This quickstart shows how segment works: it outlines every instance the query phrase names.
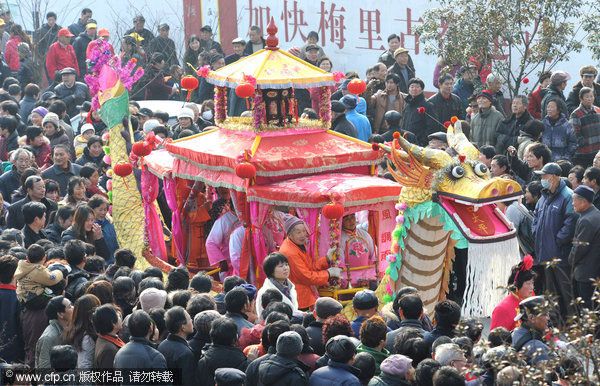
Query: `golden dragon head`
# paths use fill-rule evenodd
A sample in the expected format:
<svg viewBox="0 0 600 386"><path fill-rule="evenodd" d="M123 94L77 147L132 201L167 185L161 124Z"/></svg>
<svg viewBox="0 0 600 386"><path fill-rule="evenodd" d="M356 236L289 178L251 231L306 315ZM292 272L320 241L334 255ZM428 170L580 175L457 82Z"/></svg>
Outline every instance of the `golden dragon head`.
<svg viewBox="0 0 600 386"><path fill-rule="evenodd" d="M491 177L488 167L478 160L479 152L468 140L462 131L459 120L454 126L448 126L447 138L450 151L457 154L452 156L446 151L419 147L407 141L400 136L392 144L390 151L395 171L390 169L395 179L404 186L399 199L410 207L429 200L437 201L450 215L469 241L482 241L514 236L514 229L498 209L494 203L514 200L523 194L520 185L515 181L508 179Z"/></svg>

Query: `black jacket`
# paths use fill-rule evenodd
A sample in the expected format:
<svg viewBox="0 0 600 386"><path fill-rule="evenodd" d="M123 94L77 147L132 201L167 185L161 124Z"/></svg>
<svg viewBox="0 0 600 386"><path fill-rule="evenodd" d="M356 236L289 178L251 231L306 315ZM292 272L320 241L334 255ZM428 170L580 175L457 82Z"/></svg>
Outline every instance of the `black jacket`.
<svg viewBox="0 0 600 386"><path fill-rule="evenodd" d="M580 90L584 87L581 81L580 81L574 85L567 98L566 103L568 110L568 117L576 109L579 107L580 101L579 94ZM594 97L595 97L593 105L600 107L600 84L595 82L593 84Z"/></svg>
<svg viewBox="0 0 600 386"><path fill-rule="evenodd" d="M522 116L517 119L516 114L512 114L509 118L505 119L499 126L497 130L498 134L496 149L496 154L504 154L504 153L510 145L518 149L518 139L520 132L524 127L526 123L533 118L526 109Z"/></svg>
<svg viewBox="0 0 600 386"><path fill-rule="evenodd" d="M219 368L236 368L245 372L248 365L248 359L238 347L218 345L213 344L208 347L203 356L198 362L198 364L196 376L197 384L211 386L215 385L214 380L215 371Z"/></svg>
<svg viewBox="0 0 600 386"><path fill-rule="evenodd" d="M306 329L309 339L310 346L313 348L314 353L320 356L324 355L325 351L325 345L323 341L322 330L325 323L314 320L316 321L312 321Z"/></svg>
<svg viewBox="0 0 600 386"><path fill-rule="evenodd" d="M456 94L450 94L448 98L444 98L441 93L438 92L427 101L432 104L438 120L439 122L436 127L436 131L446 131L446 129L443 125L445 122L450 121L453 116L457 117L461 120L465 120L466 113L463 107L461 99Z"/></svg>
<svg viewBox="0 0 600 386"><path fill-rule="evenodd" d="M46 233L47 239L59 245L61 244L61 236L65 229L64 229L56 222L51 223L46 229Z"/></svg>
<svg viewBox="0 0 600 386"><path fill-rule="evenodd" d="M115 357L114 364L114 369L131 369L135 368L152 369L167 369L166 361L163 355L157 350L153 348L151 342L145 338L131 337L130 341L118 351Z"/></svg>
<svg viewBox="0 0 600 386"><path fill-rule="evenodd" d="M196 363L194 355L187 341L179 336L170 333L165 340L158 346L158 350L165 358L168 369L180 369L182 376L181 385L194 385L194 377L191 375L195 373Z"/></svg>
<svg viewBox="0 0 600 386"><path fill-rule="evenodd" d="M150 57L152 53L158 52L163 54L165 58L165 67L168 68L174 64L180 64L177 58L177 54L174 41L170 38L164 39L158 36L152 40L148 46L147 51L148 56Z"/></svg>
<svg viewBox="0 0 600 386"><path fill-rule="evenodd" d="M224 54L224 53L220 44L212 39L208 41L208 42L202 39L200 39L200 49L208 52L213 49L218 53L222 55Z"/></svg>
<svg viewBox="0 0 600 386"><path fill-rule="evenodd" d="M600 274L600 212L593 204L589 209L581 213L575 228L574 241L569 258L569 261L574 268L574 280L581 282L589 282L590 279L596 279Z"/></svg>
<svg viewBox="0 0 600 386"><path fill-rule="evenodd" d="M409 131L416 135L418 141L418 145L425 146L428 144L428 135L437 131L436 127L438 127L436 112L431 102L427 102L423 93L414 98L410 95L405 98L405 105L402 113L403 117L401 128L402 130ZM419 108L422 107L426 110L424 114L419 113Z"/></svg>
<svg viewBox="0 0 600 386"><path fill-rule="evenodd" d="M141 42L142 47L147 47L150 43L154 38L154 37L153 33L149 30L145 28L140 32L141 31L136 31L135 28L131 28L125 32L125 35L129 35L134 32L139 34L142 38L145 38Z"/></svg>
<svg viewBox="0 0 600 386"><path fill-rule="evenodd" d="M58 183L60 190L60 196L66 196L67 192L67 188L69 179L74 176L79 176L81 165L76 164L69 162L69 170L65 171L58 167L56 164L42 172L42 178L54 180Z"/></svg>
<svg viewBox="0 0 600 386"><path fill-rule="evenodd" d="M94 38L90 37L86 30L78 35L73 43L73 48L75 52L78 64L79 70L79 76L82 80L87 72L87 65L86 61L87 57L87 48L89 44ZM68 114L72 117L74 115Z"/></svg>
<svg viewBox="0 0 600 386"><path fill-rule="evenodd" d="M347 119L344 113L332 121L332 130L339 133L358 139L358 132L355 126L351 122L347 120Z"/></svg>
<svg viewBox="0 0 600 386"><path fill-rule="evenodd" d="M400 82L397 88L403 93L408 95L408 81L415 77L415 71L414 66L411 65L410 60L406 67L408 75L407 81L402 74L399 64L396 62L388 69L388 73L394 73L400 77Z"/></svg>
<svg viewBox="0 0 600 386"><path fill-rule="evenodd" d="M75 82L71 88L66 87L64 83L60 83L55 87L54 91L57 96L57 98L62 100L66 104L67 110L67 114L71 117L76 116L79 112L77 108L78 105L82 105L86 101L91 101L91 98L88 86L84 83L80 82Z"/></svg>
<svg viewBox="0 0 600 386"><path fill-rule="evenodd" d="M62 27L56 23L52 28L45 22L39 29L34 32L34 36L35 46L39 54L44 58L49 50L50 45L54 43L57 39L58 32Z"/></svg>
<svg viewBox="0 0 600 386"><path fill-rule="evenodd" d="M0 192L5 202L11 203L12 193L20 187L20 175L16 171L16 167L13 167L11 170L6 172L0 176Z"/></svg>
<svg viewBox="0 0 600 386"><path fill-rule="evenodd" d="M32 230L28 225L25 225L22 229L22 231L24 239L24 247L27 248L31 245L42 239L47 239L47 236L43 229L41 230L37 233Z"/></svg>
<svg viewBox="0 0 600 386"><path fill-rule="evenodd" d="M65 296L74 303L76 299L75 294L77 288L80 284L84 283L89 280L92 276L90 273L77 267L70 267L72 268L71 272L67 276L67 285L65 289Z"/></svg>
<svg viewBox="0 0 600 386"><path fill-rule="evenodd" d="M249 40L248 40L245 48L243 54L243 56L247 56L252 54L256 51L253 51L253 43ZM265 47L266 43L265 39L261 37L262 45L263 49Z"/></svg>
<svg viewBox="0 0 600 386"><path fill-rule="evenodd" d="M276 354L276 350L275 347L269 346L266 354L260 357L249 363L246 372L246 386L257 386L259 381L258 374L260 364L268 359L272 356Z"/></svg>
<svg viewBox="0 0 600 386"><path fill-rule="evenodd" d="M27 84L31 83L37 83L39 80L35 78L34 68L34 64L30 56L28 58L20 60L21 64L17 73L17 78L20 84L23 92ZM27 117L22 117L23 121L27 119Z"/></svg>
<svg viewBox="0 0 600 386"><path fill-rule="evenodd" d="M22 229L25 225L22 210L23 206L32 200L28 195L26 197L12 204L9 208L7 218L7 228ZM46 218L48 219L51 212L57 210L57 204L52 201L43 198L40 202L46 206Z"/></svg>
<svg viewBox="0 0 600 386"><path fill-rule="evenodd" d="M90 155L88 146L84 148L83 153L75 162L75 164L82 166L83 166L87 163L91 163L95 164L99 167L100 167L104 156L105 155L103 151L101 153L98 157L94 157Z"/></svg>
<svg viewBox="0 0 600 386"><path fill-rule="evenodd" d="M191 339L188 340L188 343L191 349L194 354L195 360L194 364L196 364L202 355L202 350L211 343L211 339L209 335L204 335L196 332Z"/></svg>
<svg viewBox="0 0 600 386"><path fill-rule="evenodd" d="M276 385L297 386L308 385L309 380L306 371L308 367L298 360L277 355L272 355L270 358L262 362L259 367L258 378L258 386Z"/></svg>
<svg viewBox="0 0 600 386"><path fill-rule="evenodd" d="M100 256L107 260L109 259L110 255L110 251L103 237L99 239L94 241L94 246L96 250L96 255ZM73 226L71 226L62 233L61 237L61 241L63 245L70 240L79 239L75 235ZM88 242L83 240L81 241Z"/></svg>
<svg viewBox="0 0 600 386"><path fill-rule="evenodd" d="M401 129L397 127L388 127L388 130L382 134L381 134L385 142L389 142L393 141L393 134L398 131L400 135L404 138L411 143L416 144L418 141L416 135L409 131L406 131Z"/></svg>

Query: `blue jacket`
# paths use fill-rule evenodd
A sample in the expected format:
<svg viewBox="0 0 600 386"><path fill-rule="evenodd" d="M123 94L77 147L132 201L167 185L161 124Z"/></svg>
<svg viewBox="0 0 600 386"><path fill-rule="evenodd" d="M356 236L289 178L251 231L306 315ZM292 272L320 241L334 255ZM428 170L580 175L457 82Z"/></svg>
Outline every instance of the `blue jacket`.
<svg viewBox="0 0 600 386"><path fill-rule="evenodd" d="M556 356L552 351L542 340L542 335L538 330L521 325L512 331L512 346L515 351L523 351L527 356L527 362L534 365L538 362L548 360L552 358L556 358Z"/></svg>
<svg viewBox="0 0 600 386"><path fill-rule="evenodd" d="M369 121L367 117L363 115L358 113L356 108L346 112L346 116L347 120L351 122L356 128L358 132L358 139L367 142L372 133L371 126Z"/></svg>
<svg viewBox="0 0 600 386"><path fill-rule="evenodd" d="M0 334L0 358L9 363L24 361L24 346L20 319L21 307L16 295L16 287L11 285L2 284L0 287L0 323L2 334Z"/></svg>
<svg viewBox="0 0 600 386"><path fill-rule="evenodd" d="M578 216L573 207L572 202L573 191L566 186L565 182L561 180L557 189L553 194L546 190L542 190L542 196L538 202L534 211L534 216L532 226L535 241L536 263L550 261L555 257L562 260L561 265L568 266L568 258L571 248L571 242L574 235L575 227Z"/></svg>
<svg viewBox="0 0 600 386"><path fill-rule="evenodd" d="M108 266L114 262L114 254L117 249L119 249L119 246L114 225L109 220L105 218L102 222L96 220L96 223L100 225L102 229L103 237L108 248L110 252L110 255L108 259L106 259L106 265Z"/></svg>
<svg viewBox="0 0 600 386"><path fill-rule="evenodd" d="M565 159L570 160L573 156L578 147L578 141L576 135L572 126L563 113L553 126L547 117L543 118L544 129L542 137L542 142L548 146L552 152L552 162L561 159Z"/></svg>
<svg viewBox="0 0 600 386"><path fill-rule="evenodd" d="M133 368L150 369L158 370L167 368L167 364L163 355L153 347L149 340L145 338L131 337L130 341L117 352L114 361L114 369L129 369Z"/></svg>
<svg viewBox="0 0 600 386"><path fill-rule="evenodd" d="M16 166L11 169L0 176L0 192L2 195L5 202L11 203L11 199L12 193L20 187L20 175L16 171Z"/></svg>
<svg viewBox="0 0 600 386"><path fill-rule="evenodd" d="M317 369L313 372L309 380L309 386L328 386L332 385L349 386L360 386L361 384L358 378L360 374L360 370L357 368L344 363L335 362L329 359L328 366Z"/></svg>
<svg viewBox="0 0 600 386"><path fill-rule="evenodd" d="M460 97L464 109L466 110L467 107L469 107L469 102L468 100L475 90L473 83L469 84L462 79L459 79L454 88L452 93Z"/></svg>

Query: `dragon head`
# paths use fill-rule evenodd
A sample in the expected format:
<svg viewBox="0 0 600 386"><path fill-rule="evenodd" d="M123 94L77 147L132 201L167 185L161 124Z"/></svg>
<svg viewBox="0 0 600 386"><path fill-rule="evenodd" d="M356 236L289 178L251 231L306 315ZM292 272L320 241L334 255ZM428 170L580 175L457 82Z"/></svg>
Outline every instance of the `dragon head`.
<svg viewBox="0 0 600 386"><path fill-rule="evenodd" d="M478 160L479 152L468 140L462 131L459 120L454 127L449 125L447 135L450 151L456 153L454 157L445 151L419 147L399 137L393 142L390 150L392 161L396 169L392 174L396 180L404 186L399 199L410 207L429 200L437 201L448 213L469 242L486 242L513 237L516 232L495 204L501 202L510 201L523 194L520 185L513 180L491 177L490 172L486 166Z"/></svg>

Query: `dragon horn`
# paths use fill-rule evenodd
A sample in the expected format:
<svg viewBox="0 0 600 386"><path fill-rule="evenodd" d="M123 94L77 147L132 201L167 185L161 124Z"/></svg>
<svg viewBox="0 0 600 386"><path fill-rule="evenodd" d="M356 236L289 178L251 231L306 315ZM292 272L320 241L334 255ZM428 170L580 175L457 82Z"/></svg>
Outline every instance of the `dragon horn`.
<svg viewBox="0 0 600 386"><path fill-rule="evenodd" d="M473 160L477 160L479 156L479 151L471 144L462 130L461 120L459 120L453 126L449 126L447 131L447 135L448 145L456 150L459 154L463 154L469 159Z"/></svg>
<svg viewBox="0 0 600 386"><path fill-rule="evenodd" d="M435 169L439 169L444 167L452 162L452 158L445 151L434 149L428 149L412 144L402 137L398 137L398 144L408 153L412 154L414 158L425 166L434 168Z"/></svg>
<svg viewBox="0 0 600 386"><path fill-rule="evenodd" d="M388 154L392 154L393 150L397 156L399 156L400 159L405 162L409 162L409 157L407 153L405 151L397 149L393 149L389 146L382 144L378 144L378 147L383 150Z"/></svg>

